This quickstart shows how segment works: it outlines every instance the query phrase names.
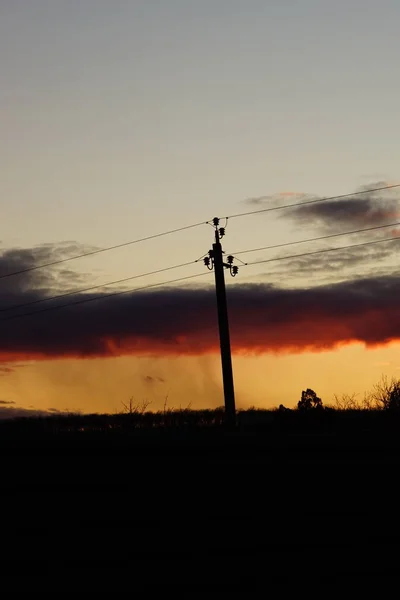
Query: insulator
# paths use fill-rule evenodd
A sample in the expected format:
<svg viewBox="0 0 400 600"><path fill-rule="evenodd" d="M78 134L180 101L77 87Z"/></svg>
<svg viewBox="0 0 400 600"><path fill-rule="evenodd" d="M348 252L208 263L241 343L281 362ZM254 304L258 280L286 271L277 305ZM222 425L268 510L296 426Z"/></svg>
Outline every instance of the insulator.
<svg viewBox="0 0 400 600"><path fill-rule="evenodd" d="M234 260L234 257L231 255L230 254L227 258L227 262L230 264L232 264Z"/></svg>
<svg viewBox="0 0 400 600"><path fill-rule="evenodd" d="M216 228L219 224L220 219L217 217L216 216L213 220L213 223Z"/></svg>
<svg viewBox="0 0 400 600"><path fill-rule="evenodd" d="M219 234L221 238L225 235L225 228L223 227L222 226L219 230Z"/></svg>
<svg viewBox="0 0 400 600"><path fill-rule="evenodd" d="M236 276L237 275L239 270L238 265L237 267L236 265L232 267L232 271L231 272L232 276Z"/></svg>
<svg viewBox="0 0 400 600"><path fill-rule="evenodd" d="M214 254L213 250L211 248L208 253L210 258L212 258Z"/></svg>
<svg viewBox="0 0 400 600"><path fill-rule="evenodd" d="M210 264L210 259L209 257L205 257L204 260L205 267L206 266L208 267Z"/></svg>

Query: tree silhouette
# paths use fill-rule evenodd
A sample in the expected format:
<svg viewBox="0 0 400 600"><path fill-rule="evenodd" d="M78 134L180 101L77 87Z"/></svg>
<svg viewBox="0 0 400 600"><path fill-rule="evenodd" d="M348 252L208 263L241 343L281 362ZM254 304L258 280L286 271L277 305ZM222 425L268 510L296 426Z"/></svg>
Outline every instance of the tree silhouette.
<svg viewBox="0 0 400 600"><path fill-rule="evenodd" d="M302 395L301 399L298 403L297 408L304 411L320 409L323 407L322 400L317 396L315 391L309 388L308 387L306 391L302 391Z"/></svg>
<svg viewBox="0 0 400 600"><path fill-rule="evenodd" d="M390 392L389 403L389 409L399 411L400 409L400 381L395 381Z"/></svg>
<svg viewBox="0 0 400 600"><path fill-rule="evenodd" d="M392 410L400 411L400 380L393 377L389 380L387 376L383 375L380 381L375 385L371 394L371 398L377 409Z"/></svg>

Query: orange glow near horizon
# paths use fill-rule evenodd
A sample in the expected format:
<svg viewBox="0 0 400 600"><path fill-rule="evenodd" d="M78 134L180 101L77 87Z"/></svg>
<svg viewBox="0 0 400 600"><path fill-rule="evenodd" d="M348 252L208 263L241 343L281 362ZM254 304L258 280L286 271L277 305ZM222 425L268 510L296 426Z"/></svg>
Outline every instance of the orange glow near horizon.
<svg viewBox="0 0 400 600"><path fill-rule="evenodd" d="M122 357L80 360L72 359L44 360L15 364L15 370L0 377L0 399L15 402L16 406L46 410L51 409L90 412L117 412L123 409L122 404L132 397L139 404L145 400L150 402L149 410L161 410L168 396L168 408L213 408L223 404L220 357L217 353L194 356ZM269 408L283 404L292 408L297 402L303 389L311 387L321 396L325 404L332 403L334 394L357 393L360 397L378 381L383 373L389 376L400 376L400 342L386 347L367 349L359 344L349 345L333 351L293 354L266 354L255 356L234 355L233 359L237 407L242 409L250 407Z"/></svg>

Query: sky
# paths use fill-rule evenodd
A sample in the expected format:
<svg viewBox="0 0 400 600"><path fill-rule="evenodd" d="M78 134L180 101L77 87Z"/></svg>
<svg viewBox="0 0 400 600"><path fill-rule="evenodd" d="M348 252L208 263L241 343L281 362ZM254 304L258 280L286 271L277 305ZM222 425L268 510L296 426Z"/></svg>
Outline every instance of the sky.
<svg viewBox="0 0 400 600"><path fill-rule="evenodd" d="M0 279L0 415L26 411L118 411L131 396L157 410L167 401L169 406L215 407L223 403L213 276L197 259L208 252L214 237L207 220L267 208L278 210L229 219L223 244L237 259L239 276L227 279L237 406L295 406L305 388L313 387L327 404L335 393L364 393L384 374L400 377L400 316L395 300L399 285L397 227L244 254L245 250L400 222L400 197L398 188L281 210L283 205L399 184L400 84L395 76L400 48L398 30L400 6L397 0L201 0L0 0L0 275L197 223L199 227L73 261ZM135 288L203 273L202 278L18 318L8 318L54 305L49 302L10 311L10 307L70 292L71 297L56 302L78 301L121 289ZM391 241L335 252L269 262L259 261L386 238ZM79 290L134 276L131 282L84 292ZM144 277L136 276L188 262L192 265ZM245 266L239 261L259 263Z"/></svg>

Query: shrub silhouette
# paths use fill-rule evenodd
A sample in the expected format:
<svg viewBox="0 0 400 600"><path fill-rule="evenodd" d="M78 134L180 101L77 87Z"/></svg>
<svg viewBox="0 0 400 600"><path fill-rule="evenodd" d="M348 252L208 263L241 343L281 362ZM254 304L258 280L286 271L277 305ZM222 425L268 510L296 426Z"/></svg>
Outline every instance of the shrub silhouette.
<svg viewBox="0 0 400 600"><path fill-rule="evenodd" d="M302 391L302 396L300 401L298 402L297 407L299 410L306 411L319 409L323 408L322 400L317 396L315 391L309 388L308 387L306 391Z"/></svg>

